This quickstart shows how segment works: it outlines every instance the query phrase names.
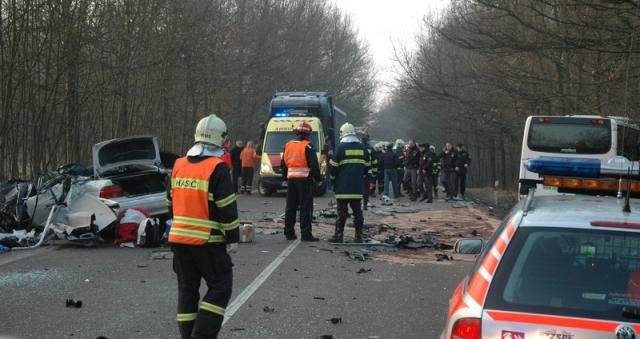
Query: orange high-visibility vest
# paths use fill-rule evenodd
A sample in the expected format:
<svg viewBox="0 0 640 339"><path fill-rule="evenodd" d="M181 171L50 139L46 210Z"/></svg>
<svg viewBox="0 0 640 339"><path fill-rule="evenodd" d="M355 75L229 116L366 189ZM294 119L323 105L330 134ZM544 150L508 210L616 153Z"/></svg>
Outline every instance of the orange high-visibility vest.
<svg viewBox="0 0 640 339"><path fill-rule="evenodd" d="M286 143L284 154L284 159L287 170L287 179L296 178L306 178L309 176L310 170L306 157L306 149L310 142L309 140L293 140Z"/></svg>
<svg viewBox="0 0 640 339"><path fill-rule="evenodd" d="M173 216L173 221L168 238L168 242L173 244L202 245L209 243L224 243L224 236L220 224L210 219L209 202L214 199L209 193L209 180L217 166L224 163L220 158L210 157L198 163L190 163L185 156L176 160L172 173L171 184L171 189ZM218 230L221 235L213 235L212 230Z"/></svg>

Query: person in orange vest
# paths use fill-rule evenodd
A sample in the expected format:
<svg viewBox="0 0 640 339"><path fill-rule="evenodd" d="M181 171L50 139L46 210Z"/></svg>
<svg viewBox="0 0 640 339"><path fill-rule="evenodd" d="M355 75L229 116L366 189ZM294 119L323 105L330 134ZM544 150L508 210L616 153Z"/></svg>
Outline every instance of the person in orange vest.
<svg viewBox="0 0 640 339"><path fill-rule="evenodd" d="M229 253L235 252L239 238L239 221L235 195L228 168L222 158L224 154L223 146L227 136L226 124L215 115L209 115L199 121L195 131L195 143L185 157L177 159L172 172L170 186L167 190L167 201L173 221L169 231L168 240L174 254L173 266L178 282L178 296L177 319L179 330L182 338L216 338L221 327L226 307L231 296L233 276L231 259ZM199 293L201 278L206 281L208 289L201 301Z"/></svg>
<svg viewBox="0 0 640 339"><path fill-rule="evenodd" d="M257 155L254 142L252 141L248 141L246 147L242 151L240 155L241 160L242 174L242 185L240 191L241 193L245 193L250 195L252 190L252 182L254 174L255 163L261 159L261 156Z"/></svg>
<svg viewBox="0 0 640 339"><path fill-rule="evenodd" d="M284 233L287 240L297 240L294 228L298 206L300 209L300 232L302 241L316 241L320 240L312 235L312 225L311 225L313 209L314 186L322 184L322 180L316 153L309 139L312 131L311 127L308 123L303 121L294 130L297 138L288 142L285 146L284 153L281 163L281 167L283 170L283 176L287 182L287 193L285 213L285 226Z"/></svg>

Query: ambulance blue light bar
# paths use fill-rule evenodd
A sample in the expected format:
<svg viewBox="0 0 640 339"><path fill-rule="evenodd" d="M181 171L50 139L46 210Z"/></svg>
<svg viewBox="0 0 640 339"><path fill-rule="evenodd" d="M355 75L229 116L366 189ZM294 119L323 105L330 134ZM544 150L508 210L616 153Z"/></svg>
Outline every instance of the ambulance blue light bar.
<svg viewBox="0 0 640 339"><path fill-rule="evenodd" d="M542 156L534 159L530 159L525 162L525 167L530 171L538 174L542 176L546 175L551 176L580 177L583 178L598 178L600 175L601 163L599 159L583 158L551 157Z"/></svg>

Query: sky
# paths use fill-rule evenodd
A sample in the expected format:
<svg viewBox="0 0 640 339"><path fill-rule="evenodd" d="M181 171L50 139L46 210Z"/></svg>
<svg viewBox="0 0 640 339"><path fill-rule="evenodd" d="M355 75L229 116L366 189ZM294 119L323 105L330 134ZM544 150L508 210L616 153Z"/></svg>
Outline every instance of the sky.
<svg viewBox="0 0 640 339"><path fill-rule="evenodd" d="M393 48L402 46L411 50L415 47L415 37L420 31L422 19L427 13L436 13L447 6L450 0L332 0L336 5L350 15L362 38L368 42L370 50L375 62L379 81L383 84L392 83L395 77L394 71ZM377 101L379 104L387 92L387 88L383 86L379 90Z"/></svg>

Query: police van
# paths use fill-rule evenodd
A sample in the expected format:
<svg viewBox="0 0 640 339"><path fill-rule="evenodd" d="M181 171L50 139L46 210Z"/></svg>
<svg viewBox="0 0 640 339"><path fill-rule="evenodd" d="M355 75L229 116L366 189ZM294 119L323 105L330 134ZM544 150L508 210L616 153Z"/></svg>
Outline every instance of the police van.
<svg viewBox="0 0 640 339"><path fill-rule="evenodd" d="M515 339L538 338L635 338L640 330L640 201L632 197L640 195L640 183L636 161L634 174L628 173L615 180L605 173L612 171L596 159L577 159L569 157L539 157L525 162L527 170L540 176L538 184L576 189L582 194L540 196L534 186L505 219L487 243L476 247L481 250L470 274L461 281L451 297L447 319L441 338L511 338ZM464 239L455 245L457 250L470 247L464 243L479 239ZM620 185L622 189L622 198L617 197Z"/></svg>

